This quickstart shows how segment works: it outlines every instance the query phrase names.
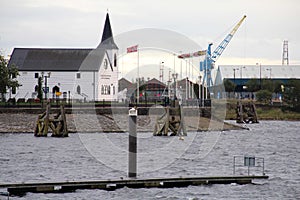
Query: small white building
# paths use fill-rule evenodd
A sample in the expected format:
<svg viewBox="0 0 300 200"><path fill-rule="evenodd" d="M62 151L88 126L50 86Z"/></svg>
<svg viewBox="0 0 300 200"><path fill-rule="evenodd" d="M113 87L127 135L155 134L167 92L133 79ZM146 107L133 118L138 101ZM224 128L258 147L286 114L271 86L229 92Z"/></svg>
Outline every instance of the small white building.
<svg viewBox="0 0 300 200"><path fill-rule="evenodd" d="M31 98L37 98L37 93L38 77L43 77L43 89L47 98L68 98L91 101L113 101L117 100L118 92L118 48L114 41L112 31L108 14L107 13L105 21L101 42L96 49L76 49L36 48L14 48L8 67L14 65L18 68L20 75L17 79L22 86L17 89L14 94L10 93L8 97L17 99L22 98L26 99Z"/></svg>

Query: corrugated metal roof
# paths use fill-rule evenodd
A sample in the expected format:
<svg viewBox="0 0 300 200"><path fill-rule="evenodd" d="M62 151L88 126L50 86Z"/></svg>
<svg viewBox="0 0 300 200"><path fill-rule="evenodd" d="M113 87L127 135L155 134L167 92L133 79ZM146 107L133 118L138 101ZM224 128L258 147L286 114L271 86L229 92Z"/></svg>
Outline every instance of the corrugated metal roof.
<svg viewBox="0 0 300 200"><path fill-rule="evenodd" d="M289 79L300 78L300 65L219 65L217 71L215 82L216 85L221 84L224 78L231 79L235 78L238 79L257 79L262 78L283 79Z"/></svg>

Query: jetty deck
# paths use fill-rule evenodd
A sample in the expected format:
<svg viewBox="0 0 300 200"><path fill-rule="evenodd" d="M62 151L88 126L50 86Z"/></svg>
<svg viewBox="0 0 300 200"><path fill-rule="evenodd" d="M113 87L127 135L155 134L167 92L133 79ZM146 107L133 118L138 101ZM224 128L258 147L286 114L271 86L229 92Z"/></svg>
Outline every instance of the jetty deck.
<svg viewBox="0 0 300 200"><path fill-rule="evenodd" d="M35 193L55 193L74 192L79 189L94 189L113 190L125 187L132 188L150 188L152 187L163 188L184 187L201 185L224 184L230 184L234 183L239 184L247 184L251 183L255 179L268 179L269 177L265 175L260 176L231 176L209 177L188 177L166 178L159 178L141 179L143 178L131 179L128 178L124 179L111 180L81 181L59 182L31 183L4 184L0 184L0 188L7 188L8 195L16 195L20 196L24 195L28 192Z"/></svg>

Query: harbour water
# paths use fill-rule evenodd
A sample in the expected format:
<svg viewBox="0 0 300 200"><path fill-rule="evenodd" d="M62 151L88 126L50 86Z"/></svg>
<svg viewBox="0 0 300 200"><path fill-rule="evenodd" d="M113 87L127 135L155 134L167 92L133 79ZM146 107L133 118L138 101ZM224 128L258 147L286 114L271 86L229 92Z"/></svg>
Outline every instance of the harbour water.
<svg viewBox="0 0 300 200"><path fill-rule="evenodd" d="M240 185L233 184L227 185L193 186L185 188L166 188L136 189L124 188L113 191L95 190L78 190L74 193L56 194L37 194L29 193L22 197L10 197L10 199L300 199L300 122L280 121L262 121L258 124L248 124L249 130L239 130L220 132L207 132L189 133L183 142L176 137L155 137L150 133L138 133L138 177L145 178L191 176L224 176L233 174L233 157L239 155L243 156L248 155L264 158L266 175L270 176L269 180L258 181L254 184ZM49 182L83 180L117 179L127 177L127 152L128 134L122 133L93 133L89 134L72 134L67 138L37 138L30 134L0 134L0 183L43 182ZM250 173L261 175L262 171L260 167L251 169ZM242 167L236 173L245 175L248 171ZM8 198L0 195L0 200Z"/></svg>

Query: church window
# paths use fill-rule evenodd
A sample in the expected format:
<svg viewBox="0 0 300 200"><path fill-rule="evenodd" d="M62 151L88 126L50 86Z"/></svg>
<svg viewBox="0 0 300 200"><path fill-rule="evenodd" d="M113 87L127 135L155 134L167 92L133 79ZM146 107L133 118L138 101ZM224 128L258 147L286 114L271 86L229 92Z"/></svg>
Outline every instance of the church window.
<svg viewBox="0 0 300 200"><path fill-rule="evenodd" d="M104 89L104 94L107 94L107 86L105 84Z"/></svg>
<svg viewBox="0 0 300 200"><path fill-rule="evenodd" d="M77 79L80 79L81 78L81 74L79 73L76 74Z"/></svg>
<svg viewBox="0 0 300 200"><path fill-rule="evenodd" d="M117 65L117 56L118 55L114 54L114 67L118 66Z"/></svg>
<svg viewBox="0 0 300 200"><path fill-rule="evenodd" d="M101 89L101 93L103 96L104 92L104 86L102 84Z"/></svg>
<svg viewBox="0 0 300 200"><path fill-rule="evenodd" d="M106 58L104 61L104 69L107 69L108 66L108 62Z"/></svg>
<svg viewBox="0 0 300 200"><path fill-rule="evenodd" d="M110 86L108 84L107 88L108 88L107 94L110 95Z"/></svg>
<svg viewBox="0 0 300 200"><path fill-rule="evenodd" d="M78 85L76 90L78 94L81 94L81 87Z"/></svg>

